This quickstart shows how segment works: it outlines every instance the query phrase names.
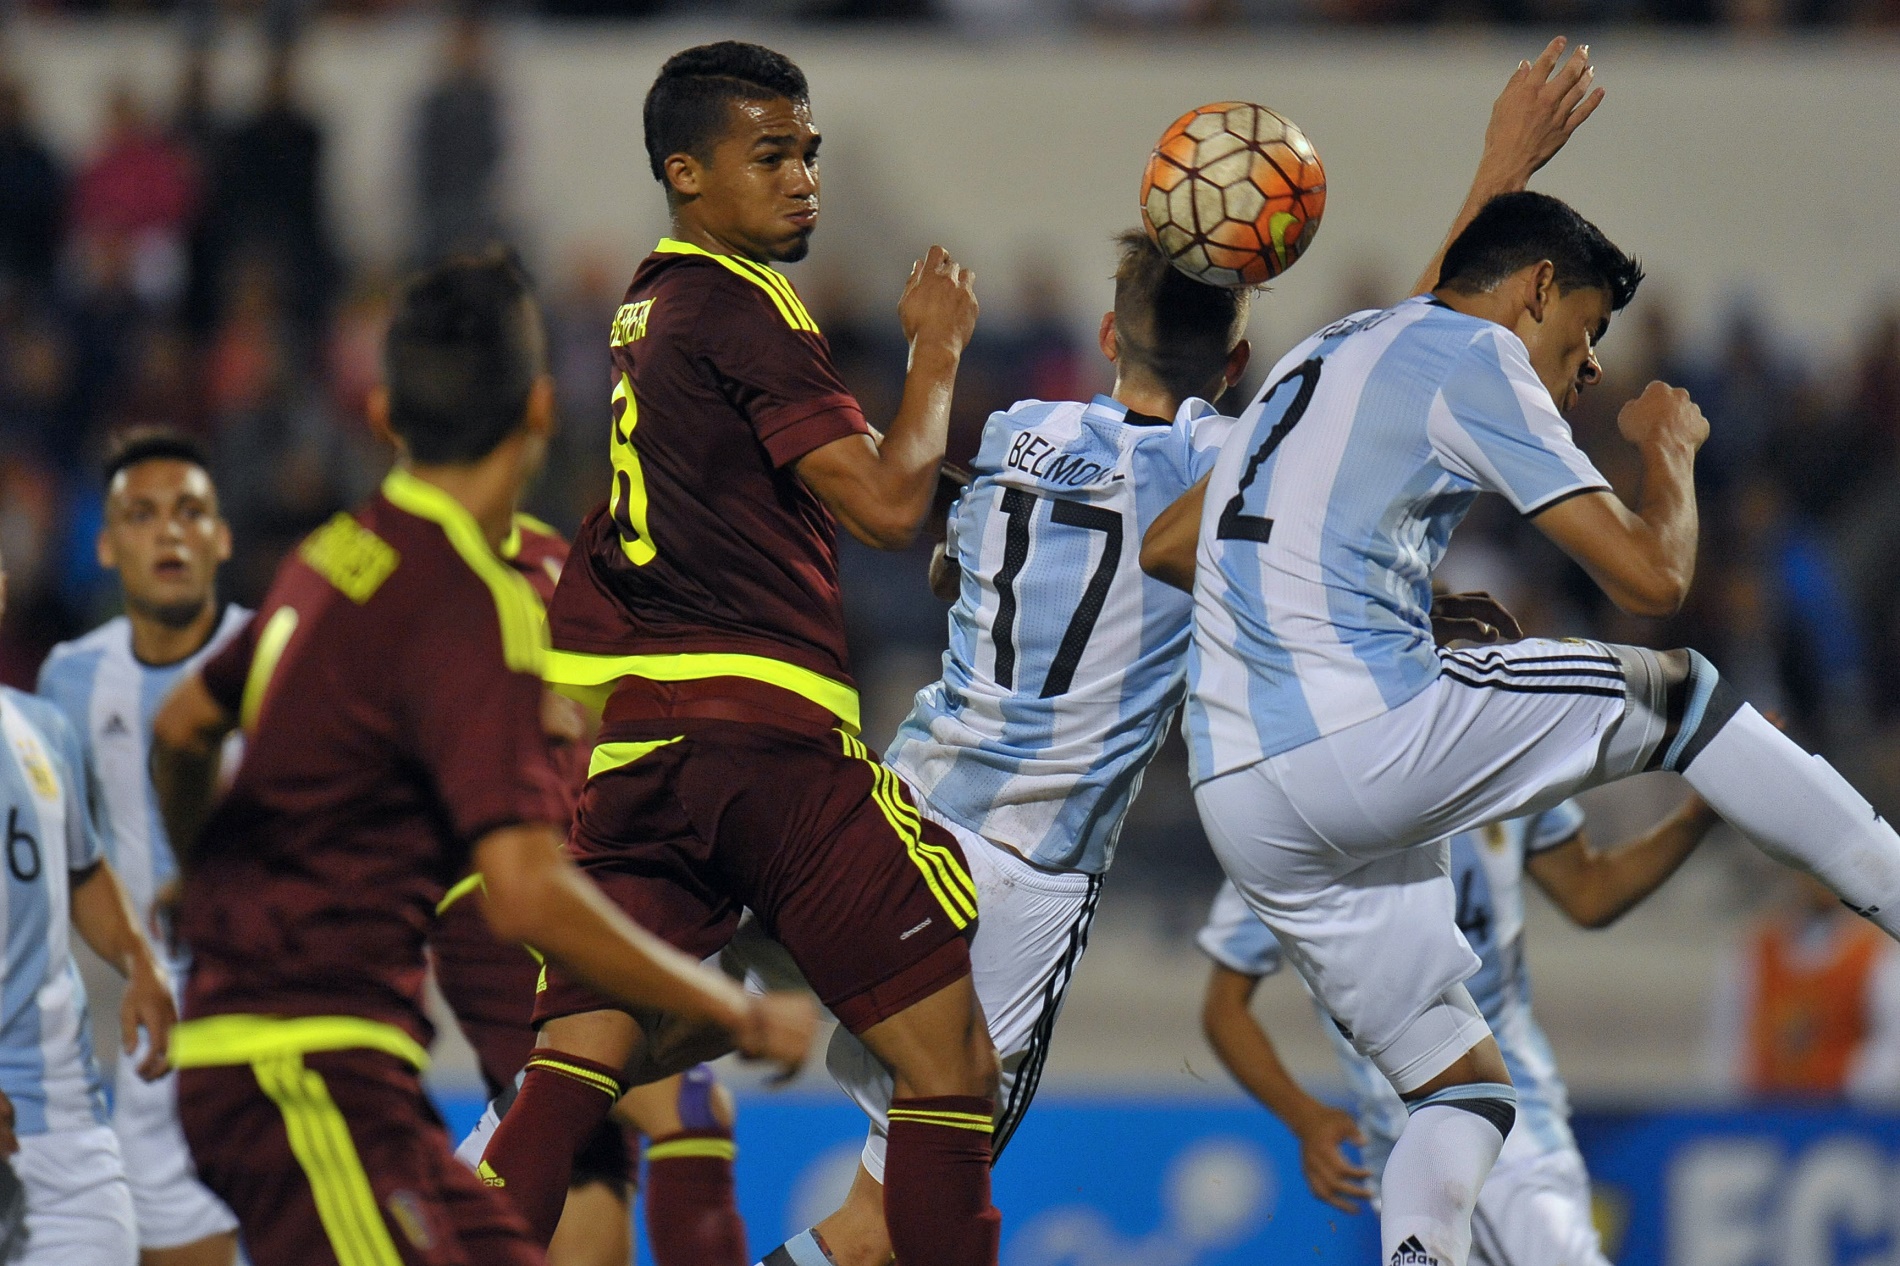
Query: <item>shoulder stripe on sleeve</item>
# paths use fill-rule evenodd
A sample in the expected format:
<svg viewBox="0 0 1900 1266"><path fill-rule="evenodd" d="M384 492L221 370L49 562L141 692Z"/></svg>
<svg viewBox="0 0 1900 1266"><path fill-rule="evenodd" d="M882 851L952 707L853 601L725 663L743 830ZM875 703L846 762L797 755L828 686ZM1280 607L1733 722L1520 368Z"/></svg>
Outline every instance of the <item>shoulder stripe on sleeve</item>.
<svg viewBox="0 0 1900 1266"><path fill-rule="evenodd" d="M448 494L399 467L393 468L382 486L383 495L397 508L439 524L456 553L490 589L500 622L505 662L512 671L541 675L550 643L545 610L527 579L503 562L489 547L473 517Z"/></svg>
<svg viewBox="0 0 1900 1266"><path fill-rule="evenodd" d="M814 334L820 333L819 328L802 303L788 279L767 266L733 256L712 253L692 244L665 237L655 248L656 253L690 255L709 259L763 290L783 317L793 329Z"/></svg>

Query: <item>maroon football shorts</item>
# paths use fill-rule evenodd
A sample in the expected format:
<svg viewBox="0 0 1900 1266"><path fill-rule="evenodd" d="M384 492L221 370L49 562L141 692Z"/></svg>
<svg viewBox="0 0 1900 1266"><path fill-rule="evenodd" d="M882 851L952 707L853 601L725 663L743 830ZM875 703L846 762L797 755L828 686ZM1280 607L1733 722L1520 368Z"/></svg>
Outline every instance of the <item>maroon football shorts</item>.
<svg viewBox="0 0 1900 1266"><path fill-rule="evenodd" d="M491 933L482 909L483 895L478 890L462 896L441 913L430 939L437 984L475 1054L490 1098L500 1094L525 1064L535 1046L532 1014L540 965L522 945L502 942Z"/></svg>
<svg viewBox="0 0 1900 1266"><path fill-rule="evenodd" d="M633 920L691 956L705 958L727 945L745 907L787 949L820 999L850 1029L859 1033L970 973L967 937L974 931L977 895L961 850L950 833L918 814L908 789L862 743L838 730L803 732L760 723L647 718L609 723L601 732L568 845L572 858ZM623 1008L550 966L534 1012L536 1023L586 1011Z"/></svg>
<svg viewBox="0 0 1900 1266"><path fill-rule="evenodd" d="M517 1212L454 1158L448 1137L414 1070L392 1055L366 1049L304 1054L299 1065L270 1071L248 1064L185 1068L179 1074L180 1118L202 1182L232 1207L251 1261L279 1266L332 1266L340 1262L385 1261L389 1244L406 1266L543 1266L545 1256Z"/></svg>

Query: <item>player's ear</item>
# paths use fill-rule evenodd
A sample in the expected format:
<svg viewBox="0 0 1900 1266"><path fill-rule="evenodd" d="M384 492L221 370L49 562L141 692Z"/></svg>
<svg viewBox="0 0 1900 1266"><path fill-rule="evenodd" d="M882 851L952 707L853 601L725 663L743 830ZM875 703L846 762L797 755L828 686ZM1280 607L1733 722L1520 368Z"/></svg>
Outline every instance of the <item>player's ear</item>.
<svg viewBox="0 0 1900 1266"><path fill-rule="evenodd" d="M233 537L227 521L219 513L214 543L216 560L220 563L229 561L233 552Z"/></svg>
<svg viewBox="0 0 1900 1266"><path fill-rule="evenodd" d="M116 550L106 529L103 525L96 536L95 547L97 561L101 568L107 570L116 570L118 565L116 555Z"/></svg>
<svg viewBox="0 0 1900 1266"><path fill-rule="evenodd" d="M1548 260L1543 260L1530 268L1528 306L1529 314L1533 320L1540 324L1544 321L1549 304L1556 298L1556 289L1554 281L1554 264Z"/></svg>
<svg viewBox="0 0 1900 1266"><path fill-rule="evenodd" d="M530 434L544 439L552 435L555 428L557 417L555 384L551 375L543 374L536 378L531 388L523 418L523 427Z"/></svg>
<svg viewBox="0 0 1900 1266"><path fill-rule="evenodd" d="M1100 349L1107 360L1113 364L1119 361L1119 342L1116 329L1115 313L1111 310L1103 314L1098 333L1098 342Z"/></svg>
<svg viewBox="0 0 1900 1266"><path fill-rule="evenodd" d="M366 419L372 433L380 439L394 446L399 446L390 424L390 405L388 389L385 385L379 384L371 388L366 400Z"/></svg>
<svg viewBox="0 0 1900 1266"><path fill-rule="evenodd" d="M683 152L670 155L662 162L662 168L669 190L676 196L682 198L697 197L702 191L701 187L703 170L701 163L692 155Z"/></svg>
<svg viewBox="0 0 1900 1266"><path fill-rule="evenodd" d="M1229 352L1223 374L1225 385L1230 389L1238 383L1244 374L1251 359L1251 345L1249 340L1241 338Z"/></svg>

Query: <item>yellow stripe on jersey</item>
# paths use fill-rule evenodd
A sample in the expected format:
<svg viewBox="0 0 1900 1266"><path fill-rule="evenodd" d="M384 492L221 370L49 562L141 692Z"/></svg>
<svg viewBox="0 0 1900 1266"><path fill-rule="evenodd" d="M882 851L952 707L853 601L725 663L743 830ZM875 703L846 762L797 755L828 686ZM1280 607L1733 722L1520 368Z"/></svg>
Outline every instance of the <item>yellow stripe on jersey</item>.
<svg viewBox="0 0 1900 1266"><path fill-rule="evenodd" d="M892 1108L888 1113L888 1118L891 1123L904 1122L966 1130L990 1135L995 1131L991 1118L973 1114Z"/></svg>
<svg viewBox="0 0 1900 1266"><path fill-rule="evenodd" d="M868 749L854 736L838 730L845 754L870 766L873 777L873 798L955 928L963 929L977 917L976 886L953 852L925 839L917 811L907 802L900 779L887 767L872 758Z"/></svg>
<svg viewBox="0 0 1900 1266"><path fill-rule="evenodd" d="M648 1162L678 1159L717 1159L730 1161L736 1159L736 1145L731 1139L709 1138L684 1138L649 1144L643 1153Z"/></svg>
<svg viewBox="0 0 1900 1266"><path fill-rule="evenodd" d="M681 741L684 735L667 739L635 742L610 742L598 744L591 753L588 771L588 778L633 764L656 749Z"/></svg>
<svg viewBox="0 0 1900 1266"><path fill-rule="evenodd" d="M299 622L298 611L286 605L277 609L268 620L259 635L240 702L240 726L247 732L253 731L268 685Z"/></svg>
<svg viewBox="0 0 1900 1266"><path fill-rule="evenodd" d="M545 522L524 512L517 511L513 517L509 533L497 551L503 559L512 561L518 557L523 546L522 532L524 528L546 536L559 536L557 530Z"/></svg>
<svg viewBox="0 0 1900 1266"><path fill-rule="evenodd" d="M485 882L481 872L475 872L466 876L448 889L435 908L436 915L440 916L465 896L478 890L485 892Z"/></svg>
<svg viewBox="0 0 1900 1266"><path fill-rule="evenodd" d="M553 1058L537 1056L528 1060L524 1067L529 1070L541 1068L583 1083L603 1091L612 1100L618 1101L623 1090L615 1079L607 1075Z"/></svg>
<svg viewBox="0 0 1900 1266"><path fill-rule="evenodd" d="M664 237L655 248L656 253L699 256L712 260L728 270L760 287L766 293L780 313L795 330L816 334L820 333L819 328L798 297L789 280L768 266L734 256L711 253L693 244Z"/></svg>
<svg viewBox="0 0 1900 1266"><path fill-rule="evenodd" d="M282 1112L290 1148L309 1183L323 1229L340 1266L401 1266L402 1260L386 1224L344 1118L320 1074L304 1066L302 1056L291 1051L252 1062L258 1085Z"/></svg>
<svg viewBox="0 0 1900 1266"><path fill-rule="evenodd" d="M549 684L598 710L616 683L624 676L671 682L736 677L768 683L800 696L835 715L848 733L857 733L860 727L859 697L853 688L808 669L768 657L734 653L690 653L619 656L551 650L542 675Z"/></svg>
<svg viewBox="0 0 1900 1266"><path fill-rule="evenodd" d="M500 621L505 662L512 671L541 674L549 644L545 609L526 578L502 561L488 544L473 516L447 492L422 480L400 466L392 469L382 485L383 495L397 508L439 524L453 549L490 590Z"/></svg>
<svg viewBox="0 0 1900 1266"><path fill-rule="evenodd" d="M182 1021L172 1029L169 1058L172 1065L181 1068L215 1067L249 1063L277 1056L354 1049L376 1050L395 1056L420 1071L429 1067L429 1056L422 1046L399 1027L355 1015L289 1017L251 1014L226 1014Z"/></svg>

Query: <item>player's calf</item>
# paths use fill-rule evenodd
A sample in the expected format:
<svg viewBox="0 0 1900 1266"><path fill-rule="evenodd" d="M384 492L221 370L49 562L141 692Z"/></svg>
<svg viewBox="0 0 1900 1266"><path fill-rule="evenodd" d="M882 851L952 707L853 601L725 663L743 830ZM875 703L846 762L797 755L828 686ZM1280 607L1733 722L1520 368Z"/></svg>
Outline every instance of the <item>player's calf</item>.
<svg viewBox="0 0 1900 1266"><path fill-rule="evenodd" d="M1900 836L1827 761L1803 750L1746 702L1705 657L1692 650L1659 653L1633 648L1616 648L1632 670L1632 697L1641 699L1635 685L1643 672L1653 673L1661 689L1648 692L1648 707L1660 713L1665 730L1649 766L1680 773L1723 817L1772 856L1818 876L1848 905L1900 939Z"/></svg>
<svg viewBox="0 0 1900 1266"><path fill-rule="evenodd" d="M1488 1037L1418 1089L1403 1094L1409 1117L1382 1174L1381 1238L1383 1266L1464 1266L1470 1252L1472 1215L1481 1190L1514 1123L1517 1099L1495 1040Z"/></svg>
<svg viewBox="0 0 1900 1266"><path fill-rule="evenodd" d="M897 1259L909 1266L996 1266L1002 1221L990 1195L994 1098L1000 1069L968 974L857 1036L893 1070L896 1092L890 1105L884 1196L885 1220Z"/></svg>
<svg viewBox="0 0 1900 1266"><path fill-rule="evenodd" d="M648 1238L656 1266L746 1266L745 1229L736 1205L733 1127L736 1113L730 1094L719 1084L711 1068L702 1063L676 1079L633 1090L622 1100L621 1108L649 1138L646 1148L645 1216Z"/></svg>

